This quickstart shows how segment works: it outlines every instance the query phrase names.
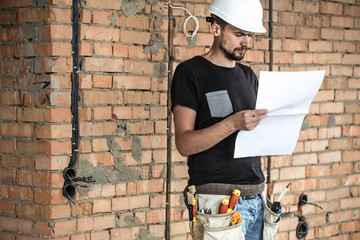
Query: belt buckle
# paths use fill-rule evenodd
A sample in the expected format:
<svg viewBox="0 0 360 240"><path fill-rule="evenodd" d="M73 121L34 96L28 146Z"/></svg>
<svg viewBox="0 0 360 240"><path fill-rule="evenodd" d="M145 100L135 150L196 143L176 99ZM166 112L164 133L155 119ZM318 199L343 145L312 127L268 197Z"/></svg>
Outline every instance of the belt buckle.
<svg viewBox="0 0 360 240"><path fill-rule="evenodd" d="M258 194L256 195L242 196L241 196L243 200L247 200L254 199L260 195Z"/></svg>

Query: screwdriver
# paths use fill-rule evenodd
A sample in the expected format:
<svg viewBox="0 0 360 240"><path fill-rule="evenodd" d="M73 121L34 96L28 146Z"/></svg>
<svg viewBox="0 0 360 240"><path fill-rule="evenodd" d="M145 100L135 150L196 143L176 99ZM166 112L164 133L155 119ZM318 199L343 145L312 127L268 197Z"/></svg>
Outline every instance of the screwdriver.
<svg viewBox="0 0 360 240"><path fill-rule="evenodd" d="M232 210L235 206L240 196L241 191L237 189L234 189L232 194L230 198L229 205L227 211L228 212L232 211Z"/></svg>
<svg viewBox="0 0 360 240"><path fill-rule="evenodd" d="M229 200L227 198L223 198L225 199L222 199L219 209L219 214L222 214L227 212L229 204Z"/></svg>
<svg viewBox="0 0 360 240"><path fill-rule="evenodd" d="M193 222L196 222L196 199L192 199L192 210Z"/></svg>

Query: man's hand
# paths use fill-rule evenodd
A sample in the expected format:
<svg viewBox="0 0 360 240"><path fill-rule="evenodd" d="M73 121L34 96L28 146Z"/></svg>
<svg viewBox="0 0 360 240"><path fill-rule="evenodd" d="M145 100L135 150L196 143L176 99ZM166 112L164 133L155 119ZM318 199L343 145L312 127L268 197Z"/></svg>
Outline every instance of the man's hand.
<svg viewBox="0 0 360 240"><path fill-rule="evenodd" d="M235 113L223 120L207 128L198 130L194 130L196 116L196 112L189 108L178 105L176 105L173 110L174 116L176 145L179 152L182 156L187 156L201 152L206 150L213 146L237 130L251 130L255 128L263 118L265 118L268 111L264 109L258 110L247 110Z"/></svg>
<svg viewBox="0 0 360 240"><path fill-rule="evenodd" d="M233 125L236 130L244 130L248 131L252 130L259 124L261 120L265 118L267 113L268 113L268 110L264 109L259 109L257 110L246 110L238 112L230 116L229 117L229 121L231 121Z"/></svg>

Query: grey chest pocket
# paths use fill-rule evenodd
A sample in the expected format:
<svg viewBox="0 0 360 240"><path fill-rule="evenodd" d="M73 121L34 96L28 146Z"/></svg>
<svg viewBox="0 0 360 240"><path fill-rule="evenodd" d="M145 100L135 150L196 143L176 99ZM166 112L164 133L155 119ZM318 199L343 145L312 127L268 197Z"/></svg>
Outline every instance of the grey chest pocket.
<svg viewBox="0 0 360 240"><path fill-rule="evenodd" d="M233 109L231 101L228 94L227 90L222 90L218 91L206 93L206 96L210 111L211 115L211 117L225 117L229 115L233 112Z"/></svg>

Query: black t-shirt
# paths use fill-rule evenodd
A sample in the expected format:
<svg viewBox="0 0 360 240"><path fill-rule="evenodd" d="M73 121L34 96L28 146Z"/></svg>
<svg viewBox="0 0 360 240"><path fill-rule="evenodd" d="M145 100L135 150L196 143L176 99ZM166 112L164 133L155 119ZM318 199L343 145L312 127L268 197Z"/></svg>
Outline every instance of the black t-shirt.
<svg viewBox="0 0 360 240"><path fill-rule="evenodd" d="M171 89L172 109L174 105L181 105L192 109L196 111L195 130L206 128L222 120L235 112L244 110L255 109L258 81L256 76L250 68L244 65L237 63L234 68L228 68L215 65L201 56L197 56L178 65L174 74ZM264 177L261 167L261 162L260 157L233 158L237 132L235 132L208 150L192 155L188 157L189 177L189 185L199 185L207 183L250 184L258 184L264 182Z"/></svg>

